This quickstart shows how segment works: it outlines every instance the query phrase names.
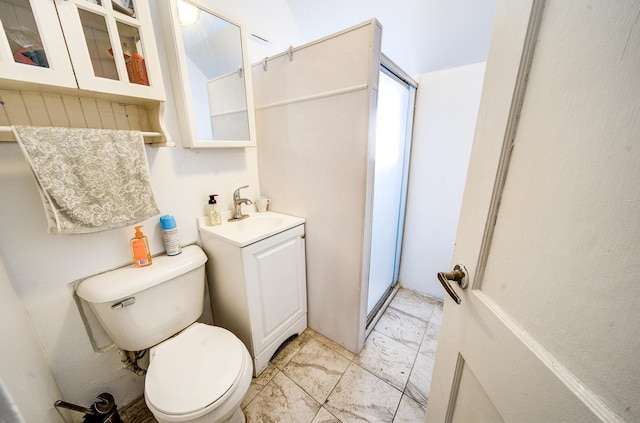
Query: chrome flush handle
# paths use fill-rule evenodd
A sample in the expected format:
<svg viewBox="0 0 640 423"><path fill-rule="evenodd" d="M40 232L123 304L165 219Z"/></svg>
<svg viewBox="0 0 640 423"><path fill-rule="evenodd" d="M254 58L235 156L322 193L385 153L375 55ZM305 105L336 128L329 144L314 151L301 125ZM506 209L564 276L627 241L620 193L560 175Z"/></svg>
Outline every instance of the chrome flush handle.
<svg viewBox="0 0 640 423"><path fill-rule="evenodd" d="M443 286L446 291L457 304L461 304L461 298L457 294L452 287L449 282L454 280L460 288L465 289L468 285L468 271L464 265L456 264L452 272L439 272L437 275L438 279Z"/></svg>
<svg viewBox="0 0 640 423"><path fill-rule="evenodd" d="M135 302L135 297L130 297L112 305L111 308L115 310L116 309L118 309L126 307L134 304Z"/></svg>

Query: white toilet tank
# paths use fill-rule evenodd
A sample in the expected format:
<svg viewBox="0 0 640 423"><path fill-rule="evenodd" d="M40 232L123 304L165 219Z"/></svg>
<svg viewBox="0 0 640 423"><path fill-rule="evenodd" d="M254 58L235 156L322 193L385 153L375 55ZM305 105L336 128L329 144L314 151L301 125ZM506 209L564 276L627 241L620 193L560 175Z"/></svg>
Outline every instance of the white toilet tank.
<svg viewBox="0 0 640 423"><path fill-rule="evenodd" d="M198 246L193 245L184 248L181 254L173 256L165 255L154 257L152 266L137 268L132 265L104 273L87 279L81 282L76 291L77 295L89 303L104 328L118 347L130 351L139 351L155 345L187 327L198 319L203 312L205 274L204 265L208 258Z"/></svg>

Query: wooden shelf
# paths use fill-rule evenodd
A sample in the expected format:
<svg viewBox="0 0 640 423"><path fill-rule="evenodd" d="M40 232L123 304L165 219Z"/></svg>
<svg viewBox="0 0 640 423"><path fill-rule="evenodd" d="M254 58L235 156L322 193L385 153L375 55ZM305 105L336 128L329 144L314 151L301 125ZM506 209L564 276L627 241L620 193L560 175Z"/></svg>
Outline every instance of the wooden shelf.
<svg viewBox="0 0 640 423"><path fill-rule="evenodd" d="M78 128L131 130L142 131L146 143L155 146L176 146L167 137L162 124L163 102L152 102L144 104L129 104L97 98L91 96L81 97L74 95L41 93L43 92L0 90L0 141L9 142L15 141L11 126L16 125L43 126Z"/></svg>

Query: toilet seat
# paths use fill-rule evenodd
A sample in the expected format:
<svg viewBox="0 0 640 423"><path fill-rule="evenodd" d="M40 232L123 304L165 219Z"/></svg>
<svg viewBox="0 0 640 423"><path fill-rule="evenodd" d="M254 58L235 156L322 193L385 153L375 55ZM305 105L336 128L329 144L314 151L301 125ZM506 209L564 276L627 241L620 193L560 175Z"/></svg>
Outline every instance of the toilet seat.
<svg viewBox="0 0 640 423"><path fill-rule="evenodd" d="M145 385L145 395L147 400L155 408L165 414L177 416L197 413L217 402L222 403L232 393L243 373L246 357L244 345L234 334L223 328L198 323L194 323L180 334L161 343L151 349L149 367L147 371Z"/></svg>

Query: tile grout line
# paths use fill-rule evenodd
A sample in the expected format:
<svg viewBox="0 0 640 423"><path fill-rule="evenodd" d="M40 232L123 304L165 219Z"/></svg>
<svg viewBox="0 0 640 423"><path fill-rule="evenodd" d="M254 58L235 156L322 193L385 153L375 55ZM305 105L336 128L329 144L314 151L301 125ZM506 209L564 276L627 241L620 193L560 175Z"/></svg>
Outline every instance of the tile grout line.
<svg viewBox="0 0 640 423"><path fill-rule="evenodd" d="M323 403L319 403L320 407L314 416L312 420L319 414L321 410L327 402L328 399L334 391L344 376L346 370L353 361L357 355L356 353L351 359L347 357L339 351L323 341L323 338L329 339L325 337L325 336L314 330L314 333L319 334L324 338L319 337L314 334L310 334L312 338L315 339L324 346L330 349L341 356L350 361L345 369L340 376L340 377L331 390L325 399ZM287 377L293 383L297 386L310 397L317 402L310 392L308 392L294 380L289 377L284 371L282 371L283 375ZM296 355L305 347L304 346L300 348L300 350L288 361L291 362ZM342 423L342 421L332 413L328 410L327 410L332 416ZM309 341L304 343L306 347L306 345Z"/></svg>

